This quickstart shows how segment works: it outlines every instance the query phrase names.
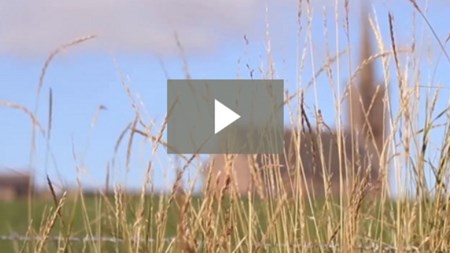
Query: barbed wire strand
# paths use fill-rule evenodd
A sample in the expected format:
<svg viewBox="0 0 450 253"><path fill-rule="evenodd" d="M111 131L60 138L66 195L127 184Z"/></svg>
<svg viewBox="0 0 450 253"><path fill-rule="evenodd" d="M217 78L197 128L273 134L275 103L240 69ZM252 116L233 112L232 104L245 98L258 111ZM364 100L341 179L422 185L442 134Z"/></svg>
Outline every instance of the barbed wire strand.
<svg viewBox="0 0 450 253"><path fill-rule="evenodd" d="M127 240L116 237L104 237L88 236L80 237L72 236L68 237L54 236L50 236L45 239L51 241L68 241L78 243L99 242L118 244L123 243ZM256 246L262 246L265 248L273 248L277 247L286 248L318 249L329 250L339 250L340 248L339 244L329 244L307 243L302 244L296 243L282 243L278 244L272 243L266 243L263 245L256 243L253 244ZM366 244L361 244L354 248L361 251L378 252L399 252L397 251L406 252L419 252L419 248L414 246L398 247L391 245L385 245L381 246L377 243L370 243ZM43 240L44 238L40 236L9 235L0 235L0 241L5 241L26 242ZM162 238L163 243L172 243L177 239L174 237ZM146 241L149 243L155 243L158 239L150 238ZM203 245L203 241L199 240L198 243ZM137 239L131 239L131 241L137 241Z"/></svg>

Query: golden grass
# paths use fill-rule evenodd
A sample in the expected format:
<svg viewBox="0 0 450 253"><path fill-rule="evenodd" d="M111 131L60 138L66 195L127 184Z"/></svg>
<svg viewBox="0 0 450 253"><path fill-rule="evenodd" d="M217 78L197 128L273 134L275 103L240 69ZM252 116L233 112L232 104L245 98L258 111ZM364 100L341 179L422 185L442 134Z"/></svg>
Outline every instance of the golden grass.
<svg viewBox="0 0 450 253"><path fill-rule="evenodd" d="M400 94L398 98L387 92L390 99L400 101L400 109L395 113L388 101L390 133L383 150L378 151L382 162L380 174L382 182L379 194L374 197L367 198L366 190L371 187L364 176L348 185L349 190L342 184L340 191L349 195L336 198L333 194L326 170L323 184L325 195L320 199L313 189L298 187L299 191L288 197L283 186L276 183L281 181L281 175L275 172L263 179L281 192L278 198L261 199L250 193L243 198L236 193L229 164L225 182L216 195L209 192L210 186L218 184L218 179L210 176L205 180L206 190L201 197L196 196L192 185L183 188L183 178L187 168L197 161L198 155L180 156L181 165L171 192L157 197L148 196L147 187L150 183L153 166L152 161L148 161L146 180L137 196L128 193L119 187L114 187L112 195L100 194L92 198L85 196L81 188L70 198L67 192L58 197L49 178L48 183L53 201L41 215L41 222L37 228L33 210L39 202L30 195L26 234L32 237L37 236L35 241L11 242L8 246L18 252L220 252L371 252L386 249L403 252L410 251L444 252L450 248L450 202L447 191L447 182L450 148L450 123L447 116L447 109L432 118L439 90L430 99L426 106L427 117L423 126L418 126L418 106L409 108L421 85L414 79L417 75L402 62L404 54L414 58L414 49L401 49L396 41L395 24L393 14L389 13L389 38L383 38L378 26L371 18L370 25L375 35L379 51L363 61L350 75L349 84L363 67L376 60L382 60L386 85L390 82L390 57L394 57L395 68ZM163 123L156 136L151 135L150 127L142 119L139 106L132 94L130 86L119 72L122 84L136 116L118 137L114 150L117 154L121 144L129 133L126 154L127 169L133 152L133 140L141 136L151 143L153 153L168 145L163 139L167 123ZM445 119L446 137L442 142L441 152L438 163L434 165L436 186L433 194L425 184L424 173L426 164L424 160L430 144L429 136L436 127L435 121ZM330 75L330 66L343 64L339 58L351 50L348 44L347 50L339 52L335 56L327 55L327 63L312 74L313 78L301 89L286 95L286 108L297 96L299 109L310 130L315 128L309 120L303 107L304 89L317 86L316 79L321 75L326 75L333 82L340 82ZM402 168L413 169L416 191L411 198L389 199L388 172ZM33 131L38 130L50 139L52 112L52 93L50 89L49 102L49 120L47 130L42 126L34 113L26 107L13 102L0 100L0 107L16 109L26 114L32 121ZM36 93L39 98L47 70L54 57L66 49L95 37L88 36L73 41L52 52L44 64ZM311 35L312 10L310 4L300 1L299 5L306 6L305 10L299 7L298 23L307 31L301 31L309 40ZM309 48L298 48L298 67L300 76L303 69L306 54L313 56L312 41L308 42ZM93 240L74 242L71 237L85 237L91 238L109 236L120 240L113 243ZM269 70L267 78L273 77L274 69L272 52L270 47L267 52ZM181 44L176 37L177 44L182 54L186 78L191 77ZM346 37L350 30L348 1L345 2ZM341 97L347 96L348 90L343 88L344 92L336 101L336 110L341 113ZM426 21L426 16L415 1L410 2ZM296 183L301 185L306 182L305 176L297 170L300 180ZM274 163L279 159L275 154L263 158ZM430 25L432 31L446 56L445 48ZM341 183L349 176L341 169L340 175ZM317 112L318 129L326 124L321 125L321 113ZM48 239L56 235L62 239L55 243ZM306 26L302 23L303 15L306 10ZM328 31L326 17L323 30ZM417 143L417 150L410 150ZM262 185L256 185L260 192ZM270 35L266 39L270 45ZM336 22L339 16L336 9Z"/></svg>

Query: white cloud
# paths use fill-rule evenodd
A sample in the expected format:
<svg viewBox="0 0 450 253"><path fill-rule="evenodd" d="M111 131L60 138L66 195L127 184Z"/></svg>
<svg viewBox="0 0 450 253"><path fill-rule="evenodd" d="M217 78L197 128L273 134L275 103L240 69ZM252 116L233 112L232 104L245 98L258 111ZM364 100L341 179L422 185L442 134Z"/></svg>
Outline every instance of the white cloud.
<svg viewBox="0 0 450 253"><path fill-rule="evenodd" d="M227 38L241 38L246 33L250 32L257 21L263 20L264 10L264 2L257 0L111 0L101 0L91 1L87 0L67 1L41 0L0 1L0 53L24 55L46 54L55 48L76 38L87 35L97 35L95 42L89 42L89 48L97 49L119 51L155 52L160 54L171 53L176 50L175 31L185 50L206 50L216 46Z"/></svg>

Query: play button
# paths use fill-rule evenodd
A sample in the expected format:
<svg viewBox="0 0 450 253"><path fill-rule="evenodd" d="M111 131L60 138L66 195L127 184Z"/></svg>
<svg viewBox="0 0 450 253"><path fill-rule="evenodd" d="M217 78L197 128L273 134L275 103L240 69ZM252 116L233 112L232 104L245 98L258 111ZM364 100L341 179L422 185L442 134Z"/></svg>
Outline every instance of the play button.
<svg viewBox="0 0 450 253"><path fill-rule="evenodd" d="M214 119L215 125L214 123L215 134L219 133L222 130L240 118L241 116L229 108L222 104L222 103L215 99L214 106Z"/></svg>
<svg viewBox="0 0 450 253"><path fill-rule="evenodd" d="M283 154L284 129L283 124L284 93L283 80L168 80L167 113L167 153L172 154Z"/></svg>

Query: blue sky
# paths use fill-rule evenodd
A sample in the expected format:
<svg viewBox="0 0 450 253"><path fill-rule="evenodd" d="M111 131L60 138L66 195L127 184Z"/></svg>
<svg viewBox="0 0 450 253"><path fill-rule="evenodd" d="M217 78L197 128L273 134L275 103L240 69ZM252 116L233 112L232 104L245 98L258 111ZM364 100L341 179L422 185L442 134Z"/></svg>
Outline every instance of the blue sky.
<svg viewBox="0 0 450 253"><path fill-rule="evenodd" d="M45 137L37 136L36 152L31 152L31 122L25 114L7 107L0 107L0 169L21 171L33 167L38 185L44 185L46 173L61 187L77 185L77 177L84 187L104 187L108 165L112 182L136 189L142 186L149 159L154 164L153 183L156 189L170 189L177 161L176 157L167 155L163 148L153 155L151 143L139 137L135 138L130 166L126 167L127 136L115 156L114 148L121 131L135 118L132 104L120 80L125 79L147 125L152 126L152 133L157 134L166 113L166 79L186 78L186 62L191 78L219 79L250 78L250 69L254 71L253 78L268 78L268 40L276 78L284 79L286 88L291 93L299 87L304 88L313 75L325 62L328 46L331 56L348 46L344 32L343 1L339 1L338 22L335 22L335 1L315 1L312 11L312 33L308 33L308 11L304 2L299 30L297 1L286 0L276 1L237 0L210 2L197 0L181 1L132 1L128 2L114 1L59 3L42 0L32 4L6 1L0 4L0 100L18 103L34 111L39 75L47 55L54 49L80 36L95 34L97 38L71 48L57 56L49 67L39 101L38 120L47 128L48 94L50 87L53 92L53 117L51 137L48 150ZM393 13L398 46L404 48L410 45L413 34L417 37L417 58L420 62L420 81L425 86L442 86L436 111L441 111L449 104L449 62L443 57L436 41L422 19L414 10L408 1L386 1L370 1L370 13L380 27L386 47L390 45L387 12ZM321 109L327 124L334 126L336 121L335 103L333 91L342 88L348 78L348 55L343 55L339 66L333 65L333 83L323 74L316 81L316 89L306 89L307 110L312 117L314 109ZM445 41L450 31L449 7L442 1L420 2L420 7L428 6L426 14L441 40ZM357 66L360 32L360 9L357 4L351 3L350 29L353 69ZM432 141L437 145L430 150L430 162L434 163L444 136L441 128L432 132ZM398 113L398 93L396 87L395 70L391 58L392 104L394 113ZM424 117L423 110L428 91L432 96L434 89L422 88L420 92L418 130ZM414 58L401 55L401 64L412 64ZM328 39L324 35L324 16L327 23ZM299 71L300 59L304 52L304 67ZM100 104L108 108L96 114ZM393 186L399 180L391 179ZM182 48L177 45L176 36ZM415 31L413 25L415 12Z"/></svg>

